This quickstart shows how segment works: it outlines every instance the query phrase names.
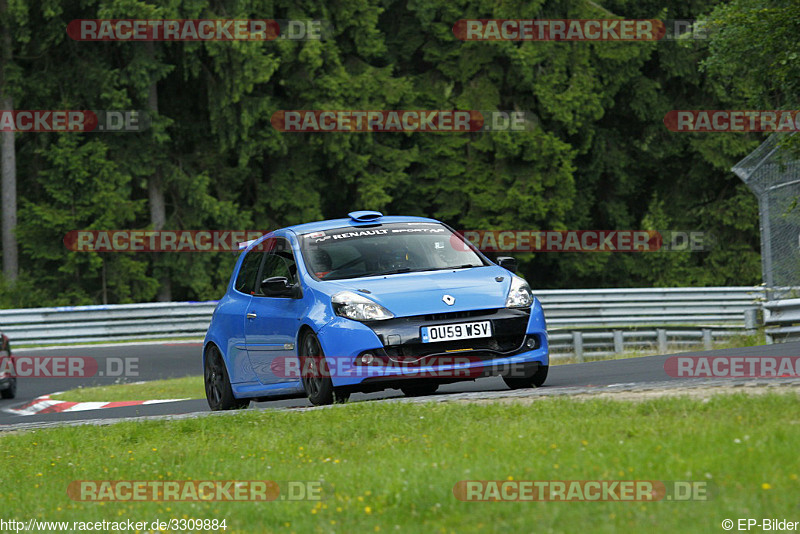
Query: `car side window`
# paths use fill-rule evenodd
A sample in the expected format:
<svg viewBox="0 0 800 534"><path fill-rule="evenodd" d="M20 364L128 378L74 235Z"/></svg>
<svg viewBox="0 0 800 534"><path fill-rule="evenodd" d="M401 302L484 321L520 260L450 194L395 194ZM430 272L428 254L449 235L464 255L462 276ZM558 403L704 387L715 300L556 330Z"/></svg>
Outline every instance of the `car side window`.
<svg viewBox="0 0 800 534"><path fill-rule="evenodd" d="M277 238L274 246L271 251L267 255L260 277L262 281L269 278L276 277L286 277L292 285L297 282L297 272L296 263L289 242L284 238ZM259 285L255 292L255 296L264 296Z"/></svg>
<svg viewBox="0 0 800 534"><path fill-rule="evenodd" d="M246 294L253 294L256 289L256 284L258 272L265 254L261 249L252 249L245 257L242 263L235 285L236 290Z"/></svg>

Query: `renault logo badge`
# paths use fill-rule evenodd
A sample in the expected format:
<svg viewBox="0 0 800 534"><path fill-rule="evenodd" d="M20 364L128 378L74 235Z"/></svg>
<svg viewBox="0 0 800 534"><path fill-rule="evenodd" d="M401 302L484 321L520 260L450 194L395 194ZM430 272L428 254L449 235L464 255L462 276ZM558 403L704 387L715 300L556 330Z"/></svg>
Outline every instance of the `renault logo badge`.
<svg viewBox="0 0 800 534"><path fill-rule="evenodd" d="M452 306L455 302L455 298L449 295L445 294L442 298L443 302L449 306Z"/></svg>

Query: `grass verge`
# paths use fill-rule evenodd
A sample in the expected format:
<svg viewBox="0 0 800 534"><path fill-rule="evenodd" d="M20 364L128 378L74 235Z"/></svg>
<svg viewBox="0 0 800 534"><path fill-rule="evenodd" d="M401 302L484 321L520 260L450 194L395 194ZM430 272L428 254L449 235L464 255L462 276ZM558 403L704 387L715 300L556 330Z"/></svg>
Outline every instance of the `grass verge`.
<svg viewBox="0 0 800 534"><path fill-rule="evenodd" d="M6 519L38 518L56 521L227 519L227 533L284 532L615 532L619 531L718 532L723 518L797 518L799 486L796 444L800 439L800 400L795 393L761 395L720 395L702 400L681 397L629 402L601 399L543 399L529 404L487 403L356 403L300 412L259 410L187 420L127 422L104 427L82 426L0 435L0 496ZM325 481L325 500L293 502L86 502L69 500L65 488L74 480L190 480L230 480ZM678 502L463 502L454 498L453 487L459 480L630 480L703 481L714 485L708 501Z"/></svg>
<svg viewBox="0 0 800 534"><path fill-rule="evenodd" d="M74 402L107 402L170 399L196 399L205 398L203 376L190 376L181 378L150 381L142 383L122 384L81 388L71 390L52 396L53 399Z"/></svg>

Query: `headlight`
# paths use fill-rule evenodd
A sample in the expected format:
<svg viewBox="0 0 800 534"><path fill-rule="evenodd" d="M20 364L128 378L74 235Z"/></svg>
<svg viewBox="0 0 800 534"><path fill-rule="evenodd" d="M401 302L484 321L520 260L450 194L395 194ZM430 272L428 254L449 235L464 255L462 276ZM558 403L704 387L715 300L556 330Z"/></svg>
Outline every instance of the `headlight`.
<svg viewBox="0 0 800 534"><path fill-rule="evenodd" d="M395 316L382 306L371 300L363 296L350 291L343 291L332 296L331 300L334 311L337 315L358 321L384 320L393 318Z"/></svg>
<svg viewBox="0 0 800 534"><path fill-rule="evenodd" d="M510 289L507 297L506 304L506 308L526 308L531 306L533 302L533 298L531 290L527 282L523 279L517 276L512 276Z"/></svg>

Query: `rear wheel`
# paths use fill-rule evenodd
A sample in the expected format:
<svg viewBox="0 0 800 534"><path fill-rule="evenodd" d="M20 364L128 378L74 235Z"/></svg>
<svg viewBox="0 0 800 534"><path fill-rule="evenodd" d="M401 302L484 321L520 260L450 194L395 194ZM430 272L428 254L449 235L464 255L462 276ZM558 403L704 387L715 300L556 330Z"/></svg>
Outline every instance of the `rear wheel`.
<svg viewBox="0 0 800 534"><path fill-rule="evenodd" d="M302 383L310 402L315 405L326 405L347 402L351 393L333 386L327 362L318 339L311 331L304 335L300 346L299 357L301 367Z"/></svg>
<svg viewBox="0 0 800 534"><path fill-rule="evenodd" d="M434 394L438 390L439 384L432 383L430 384L425 384L409 386L405 386L400 388L405 396L410 397L426 396Z"/></svg>
<svg viewBox="0 0 800 534"><path fill-rule="evenodd" d="M233 394L227 370L224 363L220 352L217 347L211 346L208 350L206 356L204 370L204 378L206 395L209 406L212 411L237 409L242 409L249 406L250 399L237 399Z"/></svg>
<svg viewBox="0 0 800 534"><path fill-rule="evenodd" d="M7 399L12 399L16 397L17 384L17 380L15 377L11 377L8 387L0 392L0 398ZM13 358L11 351L10 343L6 337L0 334L0 350L3 350L7 355L10 360L12 370L15 368ZM0 358L0 367L4 367L4 358Z"/></svg>
<svg viewBox="0 0 800 534"><path fill-rule="evenodd" d="M0 397L4 399L11 399L15 398L16 394L17 384L16 378L11 378L9 386L5 390L0 391Z"/></svg>
<svg viewBox="0 0 800 534"><path fill-rule="evenodd" d="M547 378L549 367L540 365L535 373L529 377L502 377L506 384L511 389L537 388L542 386Z"/></svg>

